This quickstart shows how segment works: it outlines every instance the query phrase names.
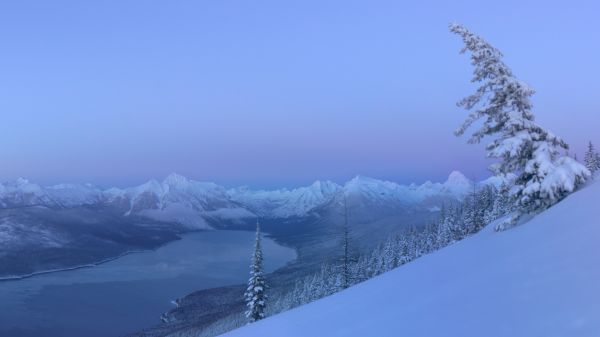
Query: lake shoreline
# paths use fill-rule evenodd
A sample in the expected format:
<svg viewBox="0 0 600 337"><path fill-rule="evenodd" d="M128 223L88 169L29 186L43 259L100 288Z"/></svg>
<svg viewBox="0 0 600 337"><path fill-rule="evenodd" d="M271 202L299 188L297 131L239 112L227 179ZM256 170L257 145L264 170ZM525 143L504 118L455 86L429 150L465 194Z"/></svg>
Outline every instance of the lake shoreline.
<svg viewBox="0 0 600 337"><path fill-rule="evenodd" d="M0 276L0 282L15 281L21 280L41 275L44 275L54 273L63 272L95 267L118 259L129 255L143 252L154 251L164 246L181 240L185 235L207 231L213 231L227 230L225 229L218 229L208 230L203 229L199 230L193 230L177 234L177 238L162 243L156 246L149 248L125 251L117 255L94 262L68 267L36 271L28 274L16 275ZM267 235L266 237L275 241L280 245L285 246L277 241L275 238ZM242 231L246 232L250 230L231 230L234 231ZM287 247L293 249L293 247Z"/></svg>
<svg viewBox="0 0 600 337"><path fill-rule="evenodd" d="M132 250L102 261L61 269L73 271L69 273L59 273L55 270L41 271L34 277L23 275L9 279L0 285L0 309L7 312L0 316L0 336L19 336L78 337L84 335L91 337L122 336L160 324L164 313L180 307L187 295L199 291L213 294L212 311L200 310L206 314L204 318L206 323L231 310L230 305L234 305L236 311L245 305L241 301L255 238L253 232L216 230L187 233L179 240L170 242L160 249ZM265 267L268 272L277 270L296 258L296 251L280 245L267 238L264 242L265 255L270 256ZM236 300L223 302L221 287L232 286L231 298ZM35 333L31 334L32 322L36 322ZM91 268L101 262L105 263L103 267ZM11 310L17 306L20 310ZM185 307L182 313L188 312Z"/></svg>
<svg viewBox="0 0 600 337"><path fill-rule="evenodd" d="M111 262L126 256L133 254L141 253L151 251L155 251L164 246L180 240L182 239L183 234L176 239L171 241L165 242L155 247L150 248L146 249L130 250L119 254L115 256L103 259L96 262L79 265L70 267L60 268L38 271L31 273L22 275L18 275L4 276L0 277L0 282L16 281L30 278L42 275L76 270L96 267L106 263Z"/></svg>

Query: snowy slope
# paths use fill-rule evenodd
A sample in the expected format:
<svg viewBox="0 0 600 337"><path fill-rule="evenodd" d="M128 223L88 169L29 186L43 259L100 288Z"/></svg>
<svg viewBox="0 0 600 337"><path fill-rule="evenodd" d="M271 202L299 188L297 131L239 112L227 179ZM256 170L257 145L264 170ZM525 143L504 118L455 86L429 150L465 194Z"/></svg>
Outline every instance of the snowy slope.
<svg viewBox="0 0 600 337"><path fill-rule="evenodd" d="M361 336L411 336L504 337L509 336L538 337L600 337L600 270L600 223L597 206L600 195L600 182L579 191L524 225L499 233L493 232L491 224L480 233L451 246L412 262L393 271L329 297L228 333L227 337L252 337Z"/></svg>

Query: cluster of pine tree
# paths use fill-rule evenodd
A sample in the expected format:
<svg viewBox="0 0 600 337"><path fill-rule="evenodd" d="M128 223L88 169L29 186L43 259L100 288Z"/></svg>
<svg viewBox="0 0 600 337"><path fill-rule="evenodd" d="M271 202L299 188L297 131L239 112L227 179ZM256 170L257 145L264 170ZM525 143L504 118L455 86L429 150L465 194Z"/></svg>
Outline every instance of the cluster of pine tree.
<svg viewBox="0 0 600 337"><path fill-rule="evenodd" d="M499 188L489 185L474 191L462 201L442 207L439 219L425 226L407 228L401 232L382 243L370 253L356 257L348 256L349 248L348 229L345 225L341 242L342 259L337 263L326 263L315 273L298 280L292 290L287 293L280 295L270 308L270 314L287 310L313 301L335 293L355 284L364 281L414 260L424 255L452 244L463 239L468 236L477 232L487 224L505 215L515 211L515 204L509 190L510 184L504 184Z"/></svg>

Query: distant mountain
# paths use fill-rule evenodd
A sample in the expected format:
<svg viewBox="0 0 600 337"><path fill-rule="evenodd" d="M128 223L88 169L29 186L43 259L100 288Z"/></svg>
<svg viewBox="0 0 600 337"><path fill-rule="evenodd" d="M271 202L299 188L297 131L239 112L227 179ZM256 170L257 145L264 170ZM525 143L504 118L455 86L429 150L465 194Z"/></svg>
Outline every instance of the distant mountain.
<svg viewBox="0 0 600 337"><path fill-rule="evenodd" d="M383 181L365 177L358 176L346 183L344 187L349 195L358 194L373 200L400 202L408 204L416 204L434 196L443 196L451 198L460 199L464 198L473 188L473 183L460 172L454 170L445 183L433 183L429 181L421 185L401 185L387 181Z"/></svg>
<svg viewBox="0 0 600 337"><path fill-rule="evenodd" d="M171 174L161 182L153 180L137 187L122 189L111 188L103 193L104 203L124 211L124 215L128 216L133 214L157 220L168 222L176 222L194 228L210 228L206 221L207 217L235 218L254 217L253 213L232 201L225 188L213 183L197 182L176 174Z"/></svg>
<svg viewBox="0 0 600 337"><path fill-rule="evenodd" d="M302 187L290 190L286 189L282 189L270 191L258 190L260 191L253 191L244 187L229 190L228 192L231 199L246 207L258 216L265 217L277 217L282 218L294 216L302 216L307 214L316 208L325 204L331 200L334 196L342 191L342 187L330 181L317 181L307 187Z"/></svg>
<svg viewBox="0 0 600 337"><path fill-rule="evenodd" d="M236 220L256 217L277 218L300 217L308 215L341 200L345 197L364 206L375 205L395 208L413 206L433 200L452 199L462 199L474 188L474 184L461 173L454 170L444 183L427 182L421 185L403 185L361 176L357 176L342 186L330 181L317 181L311 185L294 189L264 190L251 190L245 187L228 189L213 183L193 181L177 174L171 174L162 181L151 180L139 186L121 189L117 188L103 189L90 184L65 184L43 187L21 178L11 182L0 184L0 208L39 206L51 208L71 208L83 206L92 206L115 209L125 216L134 215L165 222L174 222L193 228L209 228L209 219Z"/></svg>
<svg viewBox="0 0 600 337"><path fill-rule="evenodd" d="M27 179L19 178L17 180L0 184L0 206L3 208L19 207L37 205L49 205L56 206L52 198L44 188L36 184L30 183Z"/></svg>

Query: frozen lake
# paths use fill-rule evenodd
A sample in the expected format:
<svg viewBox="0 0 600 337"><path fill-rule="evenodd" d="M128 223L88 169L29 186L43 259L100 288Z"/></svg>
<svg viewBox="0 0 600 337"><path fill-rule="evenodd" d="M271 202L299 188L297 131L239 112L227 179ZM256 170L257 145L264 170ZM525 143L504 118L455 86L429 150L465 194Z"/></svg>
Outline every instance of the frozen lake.
<svg viewBox="0 0 600 337"><path fill-rule="evenodd" d="M130 254L115 260L94 267L39 275L25 279L0 282L0 336L21 337L104 337L121 336L159 323L159 315L173 307L172 300L198 290L247 282L255 234L251 232L231 231L208 231L184 235L183 239L166 245L156 250ZM263 239L263 248L267 273L276 269L296 258L295 252L268 239Z"/></svg>

